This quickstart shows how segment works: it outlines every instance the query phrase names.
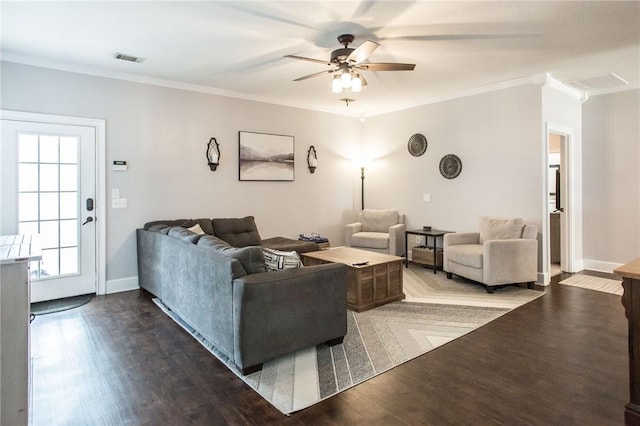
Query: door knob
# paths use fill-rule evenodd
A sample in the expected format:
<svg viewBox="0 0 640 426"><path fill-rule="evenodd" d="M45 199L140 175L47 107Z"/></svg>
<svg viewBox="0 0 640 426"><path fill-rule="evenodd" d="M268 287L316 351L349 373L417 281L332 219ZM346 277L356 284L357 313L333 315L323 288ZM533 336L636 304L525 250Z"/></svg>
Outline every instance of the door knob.
<svg viewBox="0 0 640 426"><path fill-rule="evenodd" d="M93 222L94 218L93 220L93 217L89 216L84 223L82 223L83 226L87 224L88 223Z"/></svg>

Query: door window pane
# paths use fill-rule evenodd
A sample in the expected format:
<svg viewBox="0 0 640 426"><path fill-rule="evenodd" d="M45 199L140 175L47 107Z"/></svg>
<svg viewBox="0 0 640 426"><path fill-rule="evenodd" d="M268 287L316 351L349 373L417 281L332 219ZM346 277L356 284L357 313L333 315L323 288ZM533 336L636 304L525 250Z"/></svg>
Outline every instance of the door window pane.
<svg viewBox="0 0 640 426"><path fill-rule="evenodd" d="M60 274L70 274L78 272L78 252L77 247L73 247L69 248L64 248L60 249Z"/></svg>
<svg viewBox="0 0 640 426"><path fill-rule="evenodd" d="M58 193L40 193L40 220L45 220L58 219Z"/></svg>
<svg viewBox="0 0 640 426"><path fill-rule="evenodd" d="M78 220L61 220L60 223L60 246L65 247L78 246Z"/></svg>
<svg viewBox="0 0 640 426"><path fill-rule="evenodd" d="M59 159L58 155L59 151L58 137L56 136L41 135L39 148L40 152L39 161L42 163L57 163Z"/></svg>
<svg viewBox="0 0 640 426"><path fill-rule="evenodd" d="M19 223L19 234L24 235L35 235L39 233L38 225L38 221L33 221L35 222L23 222Z"/></svg>
<svg viewBox="0 0 640 426"><path fill-rule="evenodd" d="M32 162L34 163L38 161L38 135L26 134L18 134L18 162Z"/></svg>
<svg viewBox="0 0 640 426"><path fill-rule="evenodd" d="M40 164L40 191L58 191L59 187L58 182L58 164Z"/></svg>
<svg viewBox="0 0 640 426"><path fill-rule="evenodd" d="M18 209L18 217L19 221L32 221L38 219L38 193L19 193L18 198L19 202Z"/></svg>
<svg viewBox="0 0 640 426"><path fill-rule="evenodd" d="M78 216L78 207L77 192L65 192L60 194L60 219L76 219Z"/></svg>
<svg viewBox="0 0 640 426"><path fill-rule="evenodd" d="M57 249L42 250L41 277L52 276L59 275L59 250Z"/></svg>
<svg viewBox="0 0 640 426"><path fill-rule="evenodd" d="M40 244L43 249L54 248L60 247L59 246L58 221L41 221L40 224Z"/></svg>
<svg viewBox="0 0 640 426"><path fill-rule="evenodd" d="M78 169L77 165L60 165L60 191L76 191L78 188L78 177L77 175Z"/></svg>
<svg viewBox="0 0 640 426"><path fill-rule="evenodd" d="M60 163L77 164L78 160L78 137L60 137Z"/></svg>
<svg viewBox="0 0 640 426"><path fill-rule="evenodd" d="M19 177L18 175L19 186L18 190L21 192L34 191L32 192L38 191L38 164L19 164L18 169Z"/></svg>

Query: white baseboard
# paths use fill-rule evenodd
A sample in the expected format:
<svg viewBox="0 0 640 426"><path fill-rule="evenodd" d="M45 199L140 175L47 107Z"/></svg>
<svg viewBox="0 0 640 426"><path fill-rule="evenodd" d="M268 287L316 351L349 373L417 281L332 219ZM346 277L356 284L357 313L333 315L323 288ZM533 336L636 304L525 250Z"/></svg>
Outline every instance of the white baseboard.
<svg viewBox="0 0 640 426"><path fill-rule="evenodd" d="M546 286L550 284L550 278L548 273L537 272L537 279L536 284Z"/></svg>
<svg viewBox="0 0 640 426"><path fill-rule="evenodd" d="M613 270L623 265L624 264L609 262L605 262L593 260L584 259L582 263L582 269L608 273L613 273Z"/></svg>
<svg viewBox="0 0 640 426"><path fill-rule="evenodd" d="M106 294L109 294L121 292L135 290L139 289L138 279L137 275L133 277L113 280L106 280Z"/></svg>

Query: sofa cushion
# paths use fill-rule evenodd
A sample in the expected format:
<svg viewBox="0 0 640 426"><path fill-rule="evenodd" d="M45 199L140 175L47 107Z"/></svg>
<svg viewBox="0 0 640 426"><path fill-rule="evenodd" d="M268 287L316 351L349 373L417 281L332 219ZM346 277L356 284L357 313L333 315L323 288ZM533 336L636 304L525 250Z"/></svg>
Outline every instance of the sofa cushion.
<svg viewBox="0 0 640 426"><path fill-rule="evenodd" d="M448 246L446 254L449 261L452 261L460 264L477 268L483 268L483 248L481 244L463 244L459 245Z"/></svg>
<svg viewBox="0 0 640 426"><path fill-rule="evenodd" d="M300 257L296 251L285 252L268 248L261 248L264 254L264 258L267 271L276 271L286 269L294 269L303 267Z"/></svg>
<svg viewBox="0 0 640 426"><path fill-rule="evenodd" d="M261 245L261 239L253 216L248 216L243 218L213 218L213 223L214 235L235 247L256 246Z"/></svg>
<svg viewBox="0 0 640 426"><path fill-rule="evenodd" d="M197 243L202 236L179 226L170 228L167 235L171 236L176 237L193 244Z"/></svg>
<svg viewBox="0 0 640 426"><path fill-rule="evenodd" d="M167 235L172 226L171 226L164 224L157 224L149 227L147 230L151 232L156 232L161 233L165 235Z"/></svg>
<svg viewBox="0 0 640 426"><path fill-rule="evenodd" d="M214 234L214 231L212 221L210 218L200 218L196 219L190 219L186 221L181 226L188 229L198 224L202 230L205 234L212 235Z"/></svg>
<svg viewBox="0 0 640 426"><path fill-rule="evenodd" d="M222 254L239 260L247 274L266 272L265 261L262 250L258 247L253 246L241 247L242 248L233 247L226 242L214 236L209 235L205 235L196 243L200 246L203 246L215 249L218 252Z"/></svg>
<svg viewBox="0 0 640 426"><path fill-rule="evenodd" d="M480 238L479 240L481 244L487 240L512 239L517 239L521 238L523 230L523 221L521 218L507 219L502 219L486 217L481 218L480 233Z"/></svg>
<svg viewBox="0 0 640 426"><path fill-rule="evenodd" d="M170 227L178 226L182 226L184 223L188 221L188 219L177 219L175 220L163 220L153 221L145 223L144 228L146 230L150 230L150 228L155 226L158 225L162 225Z"/></svg>
<svg viewBox="0 0 640 426"><path fill-rule="evenodd" d="M372 210L366 209L361 212L362 231L367 232L389 232L389 228L394 225L398 224L398 213L396 209L378 210Z"/></svg>
<svg viewBox="0 0 640 426"><path fill-rule="evenodd" d="M371 232L360 232L352 235L351 238L351 246L356 247L365 247L379 249L387 249L389 246L389 233Z"/></svg>
<svg viewBox="0 0 640 426"><path fill-rule="evenodd" d="M282 237L274 237L263 240L260 246L276 250L285 251L295 251L300 254L319 250L319 245L313 242L307 241L293 240L288 238Z"/></svg>

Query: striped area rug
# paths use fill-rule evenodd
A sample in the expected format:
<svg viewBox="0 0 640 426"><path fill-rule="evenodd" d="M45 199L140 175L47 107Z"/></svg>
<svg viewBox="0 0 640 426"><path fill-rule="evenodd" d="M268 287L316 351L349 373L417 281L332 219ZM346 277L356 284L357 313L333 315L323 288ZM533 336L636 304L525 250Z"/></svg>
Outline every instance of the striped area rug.
<svg viewBox="0 0 640 426"><path fill-rule="evenodd" d="M599 291L622 296L623 292L623 288L620 280L617 280L586 275L576 274L558 283L561 284Z"/></svg>
<svg viewBox="0 0 640 426"><path fill-rule="evenodd" d="M154 299L157 305L195 338L240 378L285 415L308 407L464 335L518 307L543 295L545 293L513 286L498 290L491 296L483 288L462 280L447 280L443 273L433 274L431 270L413 266L405 270L404 281L407 300L388 304L362 313L348 312L348 330L343 343L332 347L323 344L293 353L265 363L261 371L245 376L238 371L232 362L158 300Z"/></svg>

